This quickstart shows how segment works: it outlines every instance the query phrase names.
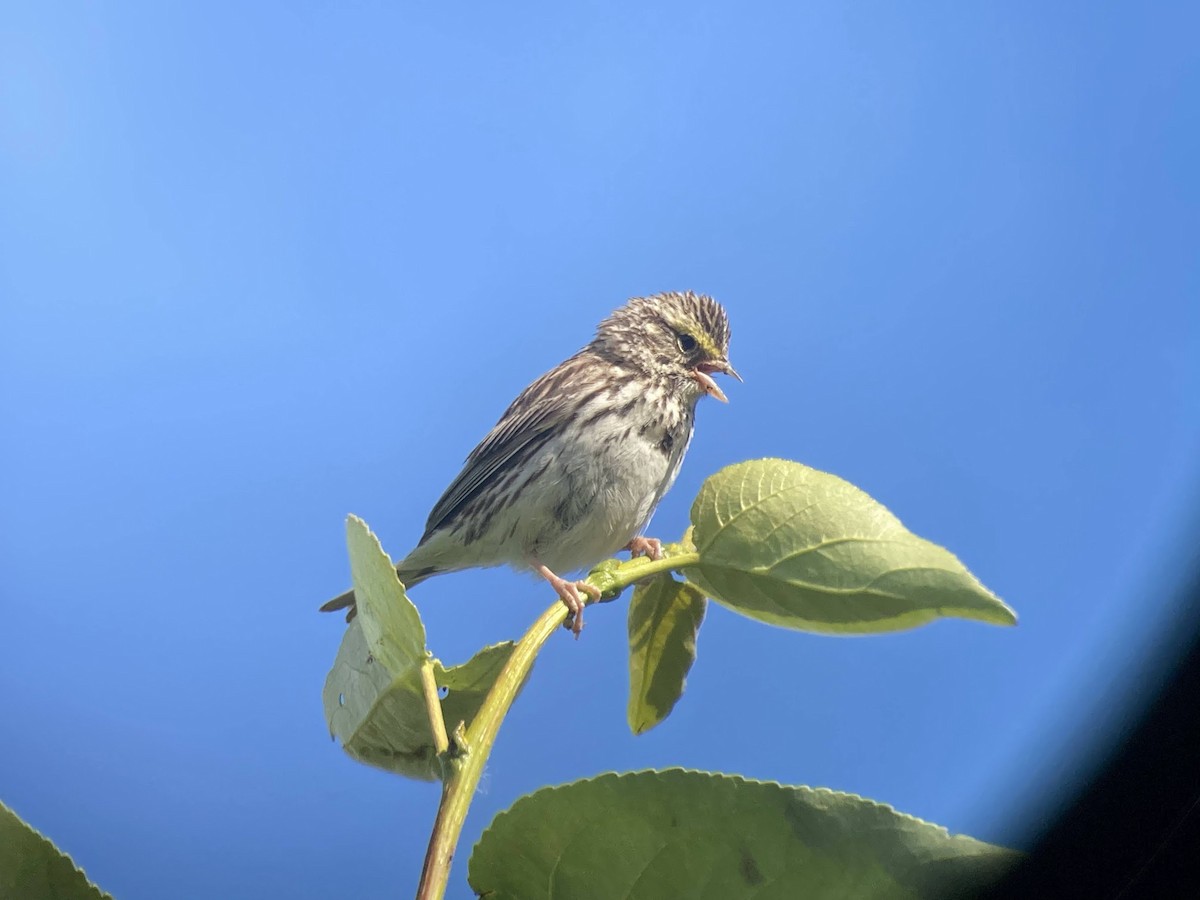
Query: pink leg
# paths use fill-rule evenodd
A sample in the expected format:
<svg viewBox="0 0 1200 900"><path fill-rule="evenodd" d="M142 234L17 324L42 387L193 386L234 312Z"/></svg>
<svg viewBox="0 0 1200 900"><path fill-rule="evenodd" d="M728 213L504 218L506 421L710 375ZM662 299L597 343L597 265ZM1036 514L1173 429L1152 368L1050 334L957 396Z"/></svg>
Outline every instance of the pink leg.
<svg viewBox="0 0 1200 900"><path fill-rule="evenodd" d="M599 601L602 592L596 587L584 581L578 581L574 582L561 578L544 565L538 564L534 567L537 572L550 583L570 613L573 618L572 631L577 639L580 634L583 626L583 615L584 601L581 593L587 593L591 599Z"/></svg>
<svg viewBox="0 0 1200 900"><path fill-rule="evenodd" d="M631 540L624 549L630 550L631 558L645 555L654 560L660 559L662 555L662 544L661 540L654 538L648 538L639 536Z"/></svg>

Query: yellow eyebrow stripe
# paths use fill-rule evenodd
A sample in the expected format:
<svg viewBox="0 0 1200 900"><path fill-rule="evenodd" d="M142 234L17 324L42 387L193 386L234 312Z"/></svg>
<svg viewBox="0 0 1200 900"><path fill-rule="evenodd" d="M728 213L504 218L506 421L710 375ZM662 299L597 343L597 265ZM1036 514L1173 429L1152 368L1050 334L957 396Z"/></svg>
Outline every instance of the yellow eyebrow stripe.
<svg viewBox="0 0 1200 900"><path fill-rule="evenodd" d="M675 319L669 319L669 325L678 332L685 333L693 337L706 356L713 358L719 358L723 356L723 352L715 343L707 332L694 321L690 319L683 320Z"/></svg>

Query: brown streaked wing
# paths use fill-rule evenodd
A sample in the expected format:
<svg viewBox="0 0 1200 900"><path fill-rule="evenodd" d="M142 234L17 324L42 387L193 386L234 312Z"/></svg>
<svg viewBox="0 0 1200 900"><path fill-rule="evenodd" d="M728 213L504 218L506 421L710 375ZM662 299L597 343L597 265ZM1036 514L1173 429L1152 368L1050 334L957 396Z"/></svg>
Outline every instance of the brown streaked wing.
<svg viewBox="0 0 1200 900"><path fill-rule="evenodd" d="M520 464L550 438L557 428L568 421L591 396L582 373L597 360L584 349L534 381L516 398L490 432L469 455L462 470L449 486L431 511L421 543L435 531L450 521L473 499L495 482L497 473L508 469L509 464Z"/></svg>

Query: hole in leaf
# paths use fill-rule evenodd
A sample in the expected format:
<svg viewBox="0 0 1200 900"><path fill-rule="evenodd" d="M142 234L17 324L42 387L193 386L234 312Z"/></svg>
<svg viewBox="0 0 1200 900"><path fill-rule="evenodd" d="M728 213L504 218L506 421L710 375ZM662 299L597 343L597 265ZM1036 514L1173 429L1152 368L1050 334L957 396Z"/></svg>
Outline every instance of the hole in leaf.
<svg viewBox="0 0 1200 900"><path fill-rule="evenodd" d="M440 686L438 690L439 696L440 698L445 699L449 694L449 688L445 686Z"/></svg>
<svg viewBox="0 0 1200 900"><path fill-rule="evenodd" d="M344 693L339 693L338 698L338 706L345 706L345 697Z"/></svg>

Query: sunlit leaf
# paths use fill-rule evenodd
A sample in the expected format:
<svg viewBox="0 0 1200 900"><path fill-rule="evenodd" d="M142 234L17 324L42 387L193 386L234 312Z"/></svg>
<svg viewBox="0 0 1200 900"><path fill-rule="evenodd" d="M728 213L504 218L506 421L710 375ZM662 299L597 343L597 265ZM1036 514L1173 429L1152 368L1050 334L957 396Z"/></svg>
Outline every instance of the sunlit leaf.
<svg viewBox="0 0 1200 900"><path fill-rule="evenodd" d="M345 751L359 761L418 780L435 780L441 776L418 669L414 667L395 677L377 660L370 657L359 620L362 614L349 624L323 692L324 709L331 732L342 742ZM433 660L434 679L446 695L440 700L447 729L452 731L459 722L470 724L515 645L507 642L482 649L466 663L446 669L438 660Z"/></svg>
<svg viewBox="0 0 1200 900"><path fill-rule="evenodd" d="M339 739L348 754L365 763L416 779L433 780L439 777L440 769L436 762L434 742L421 685L419 667L412 666L395 675L369 652L363 628L364 611L360 609L359 615L348 625L332 669L327 677L323 693L323 704L331 733Z"/></svg>
<svg viewBox="0 0 1200 900"><path fill-rule="evenodd" d="M862 491L840 478L786 460L762 459L729 466L707 479L692 508L693 538L701 562L684 570L685 577L710 597L749 617L790 628L839 633L875 632L914 627L938 617L954 616L1010 626L1017 621L1013 611L983 586L950 552L909 532L893 514Z"/></svg>
<svg viewBox="0 0 1200 900"><path fill-rule="evenodd" d="M352 515L347 518L346 533L358 619L362 620L363 635L373 656L385 665L391 672L400 674L428 658L425 630L416 607L408 598L390 559L383 550L378 539L361 519Z"/></svg>
<svg viewBox="0 0 1200 900"><path fill-rule="evenodd" d="M331 733L338 738L349 755L365 763L415 779L434 780L441 775L420 674L422 665L431 664L435 680L445 695L440 701L447 728L452 731L459 722L470 724L512 650L511 642L484 648L467 662L447 669L425 649L425 631L416 608L407 597L390 561L362 520L350 516L346 527L358 613L348 626L323 691L323 705Z"/></svg>

